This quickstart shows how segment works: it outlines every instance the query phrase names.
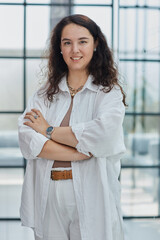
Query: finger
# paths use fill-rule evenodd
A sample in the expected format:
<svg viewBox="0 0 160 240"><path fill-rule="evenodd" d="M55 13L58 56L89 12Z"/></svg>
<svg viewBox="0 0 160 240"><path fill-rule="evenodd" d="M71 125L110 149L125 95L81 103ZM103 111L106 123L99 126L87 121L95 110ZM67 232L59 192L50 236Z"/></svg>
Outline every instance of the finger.
<svg viewBox="0 0 160 240"><path fill-rule="evenodd" d="M32 111L31 112L27 112L25 115L25 117L28 116L33 116L35 120L36 119L41 116L39 116L39 115Z"/></svg>
<svg viewBox="0 0 160 240"><path fill-rule="evenodd" d="M41 116L42 115L40 111L37 109L32 109L30 110L36 114L36 115Z"/></svg>
<svg viewBox="0 0 160 240"><path fill-rule="evenodd" d="M31 111L32 112L27 112L25 115L25 116L29 115L34 116L35 114L35 113Z"/></svg>
<svg viewBox="0 0 160 240"><path fill-rule="evenodd" d="M32 127L33 125L34 124L30 121L25 122L23 124L27 126Z"/></svg>
<svg viewBox="0 0 160 240"><path fill-rule="evenodd" d="M30 115L25 115L24 119L28 119L32 121L33 122L35 122L35 120L34 116Z"/></svg>

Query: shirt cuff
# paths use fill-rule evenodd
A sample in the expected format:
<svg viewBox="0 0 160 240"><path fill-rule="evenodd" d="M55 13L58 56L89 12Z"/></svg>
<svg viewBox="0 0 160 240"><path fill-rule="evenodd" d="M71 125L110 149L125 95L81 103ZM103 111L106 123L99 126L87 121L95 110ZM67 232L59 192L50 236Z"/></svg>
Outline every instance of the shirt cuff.
<svg viewBox="0 0 160 240"><path fill-rule="evenodd" d="M32 154L32 158L34 159L38 159L38 157L37 157L40 153L44 145L49 139L43 135L39 133L36 133L32 139L30 143L30 148L32 151L31 150Z"/></svg>
<svg viewBox="0 0 160 240"><path fill-rule="evenodd" d="M80 124L76 124L72 126L71 127L72 131L74 134L78 142L78 144L76 146L77 151L90 157L90 155L88 151L85 151L83 146L82 145L80 140L81 140L83 132L85 127L84 123L78 123Z"/></svg>

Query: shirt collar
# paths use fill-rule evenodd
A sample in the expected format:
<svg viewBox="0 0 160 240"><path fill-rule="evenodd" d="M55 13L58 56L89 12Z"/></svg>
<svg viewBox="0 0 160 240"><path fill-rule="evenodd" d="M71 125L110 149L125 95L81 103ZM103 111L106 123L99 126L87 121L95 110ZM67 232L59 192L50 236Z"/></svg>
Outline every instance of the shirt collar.
<svg viewBox="0 0 160 240"><path fill-rule="evenodd" d="M87 80L82 90L83 91L86 89L88 89L92 91L97 92L99 88L100 87L94 84L93 83L93 76L91 75L89 75ZM59 88L61 91L65 91L69 92L69 91L66 80L66 75L63 77L62 78L59 84Z"/></svg>

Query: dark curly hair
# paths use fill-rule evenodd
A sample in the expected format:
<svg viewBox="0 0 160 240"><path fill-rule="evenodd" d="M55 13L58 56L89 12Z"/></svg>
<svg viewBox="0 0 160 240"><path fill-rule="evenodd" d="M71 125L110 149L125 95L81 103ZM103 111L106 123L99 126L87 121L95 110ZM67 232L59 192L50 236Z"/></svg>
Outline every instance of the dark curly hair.
<svg viewBox="0 0 160 240"><path fill-rule="evenodd" d="M94 39L94 42L98 42L97 47L89 64L88 69L88 73L92 75L94 79L93 84L97 85L101 85L104 87L103 90L104 92L108 92L112 89L114 85L118 85L120 88L123 95L123 102L126 107L125 97L126 98L125 94L122 88L119 83L118 76L118 72L117 67L113 59L113 54L111 50L108 46L107 41L99 26L92 20L86 16L79 14L74 14L76 15L71 15L63 18L55 27L51 33L50 44L48 51L49 53L48 58L49 58L48 62L47 73L47 87L46 92L48 100L51 101L53 100L53 96L59 92L59 84L63 76L68 73L68 68L62 56L60 47L61 41L61 36L63 28L67 25L73 23L85 27L90 32Z"/></svg>

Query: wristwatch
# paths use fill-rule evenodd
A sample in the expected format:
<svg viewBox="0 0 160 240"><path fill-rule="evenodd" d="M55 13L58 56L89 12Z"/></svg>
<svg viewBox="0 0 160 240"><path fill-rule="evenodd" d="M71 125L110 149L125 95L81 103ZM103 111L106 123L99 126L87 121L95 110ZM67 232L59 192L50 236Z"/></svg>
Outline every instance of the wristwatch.
<svg viewBox="0 0 160 240"><path fill-rule="evenodd" d="M46 135L48 139L51 139L51 135L54 130L54 127L53 126L49 126L46 130Z"/></svg>

